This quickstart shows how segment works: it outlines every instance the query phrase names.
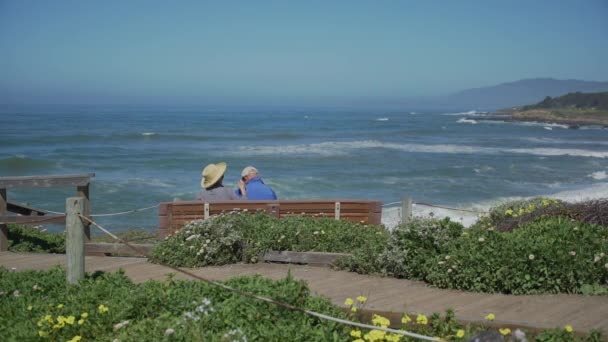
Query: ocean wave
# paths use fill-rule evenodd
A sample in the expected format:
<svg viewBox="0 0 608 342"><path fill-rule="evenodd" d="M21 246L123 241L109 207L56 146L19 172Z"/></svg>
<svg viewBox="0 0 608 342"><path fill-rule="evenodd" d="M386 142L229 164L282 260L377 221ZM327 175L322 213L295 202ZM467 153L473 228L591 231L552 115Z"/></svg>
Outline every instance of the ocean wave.
<svg viewBox="0 0 608 342"><path fill-rule="evenodd" d="M479 123L475 120L466 118L462 118L458 120L457 119L457 123L465 123L475 124Z"/></svg>
<svg viewBox="0 0 608 342"><path fill-rule="evenodd" d="M568 156L581 157L604 158L608 158L608 151L597 151L578 149L568 149L546 148L528 148L526 149L522 148L520 149L505 149L504 152L511 153L515 153L535 155L542 156Z"/></svg>
<svg viewBox="0 0 608 342"><path fill-rule="evenodd" d="M559 139L555 138L535 137L524 137L526 138L521 138L522 140L534 143L541 144L559 144L580 145L608 145L608 141L599 141L587 140Z"/></svg>
<svg viewBox="0 0 608 342"><path fill-rule="evenodd" d="M410 144L386 143L375 140L366 140L364 141L340 142L326 142L311 144L285 145L247 146L242 146L234 153L238 155L288 155L292 156L305 155L335 156L346 155L352 152L361 149L387 149L413 153L434 153L457 154L525 154L541 156L566 156L581 157L604 158L608 158L608 151L598 151L578 149L536 148L502 148L447 144L430 145L422 144Z"/></svg>
<svg viewBox="0 0 608 342"><path fill-rule="evenodd" d="M531 121L512 121L513 124L521 126L536 126L545 128L549 127L550 128L557 128L568 129L569 127L570 126L564 124L550 123L539 122Z"/></svg>
<svg viewBox="0 0 608 342"><path fill-rule="evenodd" d="M389 121L389 118L384 117L382 118L378 118L374 121Z"/></svg>
<svg viewBox="0 0 608 342"><path fill-rule="evenodd" d="M594 172L588 175L588 177L598 180L603 180L608 178L608 173L607 175L606 171L596 171L598 172Z"/></svg>
<svg viewBox="0 0 608 342"><path fill-rule="evenodd" d="M475 110L470 110L472 111L463 112L445 113L440 115L451 116L486 116L490 113L486 112L479 112Z"/></svg>

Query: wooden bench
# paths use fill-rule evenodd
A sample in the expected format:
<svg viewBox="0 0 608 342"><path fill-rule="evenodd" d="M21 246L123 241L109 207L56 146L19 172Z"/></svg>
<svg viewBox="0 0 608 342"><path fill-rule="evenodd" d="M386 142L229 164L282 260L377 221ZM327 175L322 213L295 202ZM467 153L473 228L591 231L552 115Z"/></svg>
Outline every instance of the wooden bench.
<svg viewBox="0 0 608 342"><path fill-rule="evenodd" d="M260 201L250 200L228 201L212 201L208 202L194 201L161 202L159 208L159 228L158 233L159 239L163 239L168 235L175 233L184 225L193 220L207 218L214 215L236 211L246 211L250 213L255 213L261 211L278 218L293 216L303 216L307 217L343 219L366 224L381 224L382 201L342 199L331 200L274 200Z"/></svg>

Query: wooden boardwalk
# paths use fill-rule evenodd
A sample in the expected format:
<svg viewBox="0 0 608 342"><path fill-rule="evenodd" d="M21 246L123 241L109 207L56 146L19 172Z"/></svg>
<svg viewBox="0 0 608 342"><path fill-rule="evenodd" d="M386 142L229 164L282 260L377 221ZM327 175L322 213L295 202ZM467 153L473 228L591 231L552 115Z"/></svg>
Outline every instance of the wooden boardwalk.
<svg viewBox="0 0 608 342"><path fill-rule="evenodd" d="M467 322L482 321L489 312L496 315L495 326L542 328L564 327L568 323L578 332L587 332L592 329L600 329L608 333L608 296L552 295L540 295L518 296L494 294L482 294L432 288L421 282L364 275L321 267L297 265L259 263L257 264L240 264L217 267L208 267L189 270L198 275L209 279L224 280L233 277L259 274L274 279L284 278L290 270L295 278L305 280L313 292L330 298L334 304L343 306L345 298L363 295L369 298L366 309L382 312L394 319L404 311L428 314L435 312L444 313L447 308L455 309L457 319ZM87 256L85 263L87 272L100 271L114 271L122 268L133 281L142 282L150 279L163 280L167 275L176 271L159 265L148 263L146 259L126 257L101 257ZM44 270L56 265L65 265L66 255L0 252L0 265L10 269L14 267L17 271L29 269ZM187 275L177 274L177 279L188 279Z"/></svg>

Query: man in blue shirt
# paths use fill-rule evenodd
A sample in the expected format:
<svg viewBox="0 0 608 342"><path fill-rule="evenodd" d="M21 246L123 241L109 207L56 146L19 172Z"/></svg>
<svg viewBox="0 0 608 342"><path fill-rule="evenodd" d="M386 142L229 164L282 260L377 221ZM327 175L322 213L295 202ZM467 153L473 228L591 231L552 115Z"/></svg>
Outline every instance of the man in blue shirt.
<svg viewBox="0 0 608 342"><path fill-rule="evenodd" d="M241 179L238 183L239 189L236 190L236 194L242 198L250 200L276 200L277 197L274 191L262 181L256 168L252 166L246 166L241 173Z"/></svg>

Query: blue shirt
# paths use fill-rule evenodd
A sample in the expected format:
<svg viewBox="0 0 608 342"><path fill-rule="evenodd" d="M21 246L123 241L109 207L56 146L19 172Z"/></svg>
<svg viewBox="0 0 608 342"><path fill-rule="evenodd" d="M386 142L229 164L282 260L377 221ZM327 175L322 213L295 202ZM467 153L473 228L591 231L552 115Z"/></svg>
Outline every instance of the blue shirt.
<svg viewBox="0 0 608 342"><path fill-rule="evenodd" d="M258 177L250 179L245 186L248 200L276 200L277 197L274 191L268 186ZM239 188L235 192L239 197L243 197Z"/></svg>

